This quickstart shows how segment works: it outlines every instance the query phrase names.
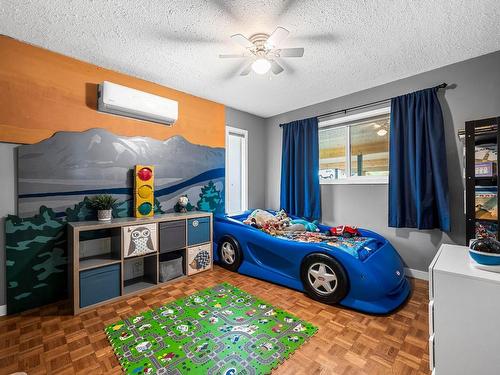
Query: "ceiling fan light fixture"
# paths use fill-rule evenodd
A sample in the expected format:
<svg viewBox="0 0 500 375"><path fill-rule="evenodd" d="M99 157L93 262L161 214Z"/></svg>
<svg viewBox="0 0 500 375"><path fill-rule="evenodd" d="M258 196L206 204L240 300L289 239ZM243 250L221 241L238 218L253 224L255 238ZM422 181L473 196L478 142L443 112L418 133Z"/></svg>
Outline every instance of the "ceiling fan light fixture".
<svg viewBox="0 0 500 375"><path fill-rule="evenodd" d="M271 66L271 64L267 59L263 58L259 58L253 62L252 67L253 71L256 73L261 75L266 73L270 70Z"/></svg>
<svg viewBox="0 0 500 375"><path fill-rule="evenodd" d="M304 56L304 48L281 48L280 45L285 38L289 35L289 31L279 25L271 35L264 33L258 33L254 34L248 38L241 34L232 35L231 38L234 42L245 49L245 53L235 54L220 54L219 58L223 59L238 58L248 58L244 63L244 67L239 74L241 76L247 76L253 70L256 74L263 75L271 71L275 75L281 74L285 70L276 59L287 58L299 58Z"/></svg>

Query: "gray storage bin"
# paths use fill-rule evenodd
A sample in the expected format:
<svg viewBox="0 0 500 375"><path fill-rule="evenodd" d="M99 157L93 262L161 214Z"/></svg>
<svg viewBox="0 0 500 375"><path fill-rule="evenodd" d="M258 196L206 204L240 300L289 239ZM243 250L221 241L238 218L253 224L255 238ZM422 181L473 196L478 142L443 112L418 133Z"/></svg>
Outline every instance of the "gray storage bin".
<svg viewBox="0 0 500 375"><path fill-rule="evenodd" d="M159 223L160 239L160 253L164 253L173 251L181 249L186 246L186 220L177 220L175 221L163 222Z"/></svg>
<svg viewBox="0 0 500 375"><path fill-rule="evenodd" d="M164 261L159 263L160 269L160 282L165 282L179 277L184 275L183 268L183 257L181 256L171 260Z"/></svg>

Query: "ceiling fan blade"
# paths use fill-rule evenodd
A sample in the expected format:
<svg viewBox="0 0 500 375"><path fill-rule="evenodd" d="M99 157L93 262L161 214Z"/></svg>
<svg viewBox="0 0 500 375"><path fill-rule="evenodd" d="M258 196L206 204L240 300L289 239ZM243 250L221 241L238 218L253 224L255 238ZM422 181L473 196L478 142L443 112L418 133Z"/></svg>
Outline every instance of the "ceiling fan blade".
<svg viewBox="0 0 500 375"><path fill-rule="evenodd" d="M288 30L282 27L278 26L275 31L271 34L267 40L264 45L267 49L273 49L275 48L288 36L289 32Z"/></svg>
<svg viewBox="0 0 500 375"><path fill-rule="evenodd" d="M236 34L231 36L231 39L236 43L247 49L254 48L255 46L253 43L244 36L241 34Z"/></svg>
<svg viewBox="0 0 500 375"><path fill-rule="evenodd" d="M279 56L282 57L302 57L304 54L304 48L285 48L277 51Z"/></svg>
<svg viewBox="0 0 500 375"><path fill-rule="evenodd" d="M219 54L219 58L225 59L228 58L245 58L251 56L247 54Z"/></svg>
<svg viewBox="0 0 500 375"><path fill-rule="evenodd" d="M279 74L284 71L284 69L279 63L274 60L271 60L271 70L275 75Z"/></svg>
<svg viewBox="0 0 500 375"><path fill-rule="evenodd" d="M250 73L252 66L253 61L251 61L247 63L247 64L244 68L240 73L240 76L246 76Z"/></svg>

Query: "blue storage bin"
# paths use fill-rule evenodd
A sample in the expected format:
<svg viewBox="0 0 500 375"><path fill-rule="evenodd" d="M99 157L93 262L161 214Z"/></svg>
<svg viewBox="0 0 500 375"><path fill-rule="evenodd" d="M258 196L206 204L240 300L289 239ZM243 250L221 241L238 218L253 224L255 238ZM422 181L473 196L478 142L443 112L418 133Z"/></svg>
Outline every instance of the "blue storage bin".
<svg viewBox="0 0 500 375"><path fill-rule="evenodd" d="M210 240L210 217L202 217L194 219L188 219L188 246L209 242Z"/></svg>
<svg viewBox="0 0 500 375"><path fill-rule="evenodd" d="M120 264L114 264L107 266L101 267L80 272L80 307L82 308L91 305L116 297L120 296Z"/></svg>

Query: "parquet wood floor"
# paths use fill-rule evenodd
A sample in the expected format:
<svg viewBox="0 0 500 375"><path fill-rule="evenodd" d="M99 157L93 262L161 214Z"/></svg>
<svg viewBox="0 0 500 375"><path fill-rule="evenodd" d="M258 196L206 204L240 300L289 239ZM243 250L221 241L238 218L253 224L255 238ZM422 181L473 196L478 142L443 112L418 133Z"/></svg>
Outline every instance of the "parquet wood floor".
<svg viewBox="0 0 500 375"><path fill-rule="evenodd" d="M16 371L26 371L29 375L44 374L120 374L121 368L103 331L105 326L118 320L131 316L224 281L229 282L240 288L317 325L320 331L272 374L282 375L313 374L367 374L428 375L428 289L426 281L412 280L413 294L404 307L390 316L371 316L341 308L322 304L307 298L304 294L266 282L233 273L216 266L213 271L209 271L123 301L116 302L76 316L69 315L69 305L63 302L28 311L22 314L0 318L0 374L9 374Z"/></svg>

